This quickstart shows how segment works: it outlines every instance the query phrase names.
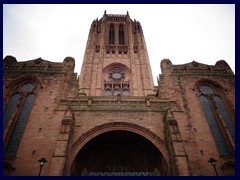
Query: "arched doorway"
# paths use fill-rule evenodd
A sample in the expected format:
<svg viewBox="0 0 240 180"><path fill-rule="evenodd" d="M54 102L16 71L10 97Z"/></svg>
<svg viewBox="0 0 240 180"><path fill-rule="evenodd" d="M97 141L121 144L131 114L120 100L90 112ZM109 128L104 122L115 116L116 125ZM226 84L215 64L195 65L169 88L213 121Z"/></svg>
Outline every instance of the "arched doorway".
<svg viewBox="0 0 240 180"><path fill-rule="evenodd" d="M110 176L119 175L129 175L127 176L136 175L168 175L168 171L167 164L165 159L157 147L150 141L144 137L136 133L130 131L122 130L113 130L111 131L105 132L93 138L84 145L77 154L72 164L71 169L71 175L76 176L84 175L97 176L112 175Z"/></svg>

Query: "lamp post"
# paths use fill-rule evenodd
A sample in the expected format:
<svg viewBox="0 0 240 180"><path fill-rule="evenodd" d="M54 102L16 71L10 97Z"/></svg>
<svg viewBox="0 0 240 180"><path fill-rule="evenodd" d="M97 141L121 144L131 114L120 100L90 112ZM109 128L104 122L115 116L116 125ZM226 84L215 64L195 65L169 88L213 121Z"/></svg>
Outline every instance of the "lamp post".
<svg viewBox="0 0 240 180"><path fill-rule="evenodd" d="M43 157L37 161L40 163L40 167L38 176L42 175L41 174L42 168L43 167L46 162L47 164L47 162L46 158Z"/></svg>
<svg viewBox="0 0 240 180"><path fill-rule="evenodd" d="M208 163L212 163L211 164L213 167L216 174L217 177L218 175L216 168L216 162L217 160L213 158L209 158L209 159Z"/></svg>

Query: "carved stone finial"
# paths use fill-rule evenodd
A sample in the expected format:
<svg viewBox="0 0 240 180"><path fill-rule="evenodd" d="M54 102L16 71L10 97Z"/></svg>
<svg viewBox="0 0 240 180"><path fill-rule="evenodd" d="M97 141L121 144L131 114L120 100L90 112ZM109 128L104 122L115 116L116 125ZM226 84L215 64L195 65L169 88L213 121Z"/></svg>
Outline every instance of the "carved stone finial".
<svg viewBox="0 0 240 180"><path fill-rule="evenodd" d="M104 12L104 15L106 15L106 9Z"/></svg>
<svg viewBox="0 0 240 180"><path fill-rule="evenodd" d="M129 16L129 12L127 10L127 16Z"/></svg>

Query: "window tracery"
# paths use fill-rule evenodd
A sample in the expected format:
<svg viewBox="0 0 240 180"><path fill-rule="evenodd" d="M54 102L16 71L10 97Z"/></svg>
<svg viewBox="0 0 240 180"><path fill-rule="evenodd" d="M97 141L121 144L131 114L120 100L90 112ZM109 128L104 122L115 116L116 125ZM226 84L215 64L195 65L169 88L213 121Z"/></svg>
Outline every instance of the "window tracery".
<svg viewBox="0 0 240 180"><path fill-rule="evenodd" d="M123 81L125 78L125 71L124 73L121 69L117 68L115 68L108 73L108 77L110 81Z"/></svg>
<svg viewBox="0 0 240 180"><path fill-rule="evenodd" d="M199 97L200 101L211 131L220 155L231 155L233 151L233 149L231 143L231 138L235 141L235 131L234 126L229 113L225 105L222 97L221 94L216 91L216 88L208 84L202 84L200 85L199 86ZM230 138L227 132L228 131L229 131L231 135L230 134Z"/></svg>
<svg viewBox="0 0 240 180"><path fill-rule="evenodd" d="M36 97L37 89L37 88L33 83L27 82L28 83L21 84L17 90L11 96L5 111L4 112L4 119L3 117L4 125L4 131L7 131L4 140L4 151L5 155L10 156L15 156L17 152L24 130L34 102Z"/></svg>
<svg viewBox="0 0 240 180"><path fill-rule="evenodd" d="M104 92L105 96L114 96L121 95L126 96L130 95L129 84L127 80L126 82L126 73L120 68L116 67L108 71L107 76L108 80L105 82L104 87Z"/></svg>

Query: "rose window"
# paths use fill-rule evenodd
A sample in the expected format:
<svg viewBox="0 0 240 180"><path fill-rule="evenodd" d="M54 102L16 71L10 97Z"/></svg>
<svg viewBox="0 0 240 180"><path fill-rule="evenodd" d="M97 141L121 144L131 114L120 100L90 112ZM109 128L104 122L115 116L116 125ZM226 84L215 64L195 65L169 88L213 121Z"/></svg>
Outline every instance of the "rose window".
<svg viewBox="0 0 240 180"><path fill-rule="evenodd" d="M110 70L107 75L108 80L104 82L104 95L107 96L118 96L116 95L128 96L130 95L129 88L129 81L126 80L126 74L122 69L118 68L113 68L115 69Z"/></svg>
<svg viewBox="0 0 240 180"><path fill-rule="evenodd" d="M116 68L112 70L108 73L108 76L109 80L114 81L123 81L125 78L125 73L120 69Z"/></svg>

